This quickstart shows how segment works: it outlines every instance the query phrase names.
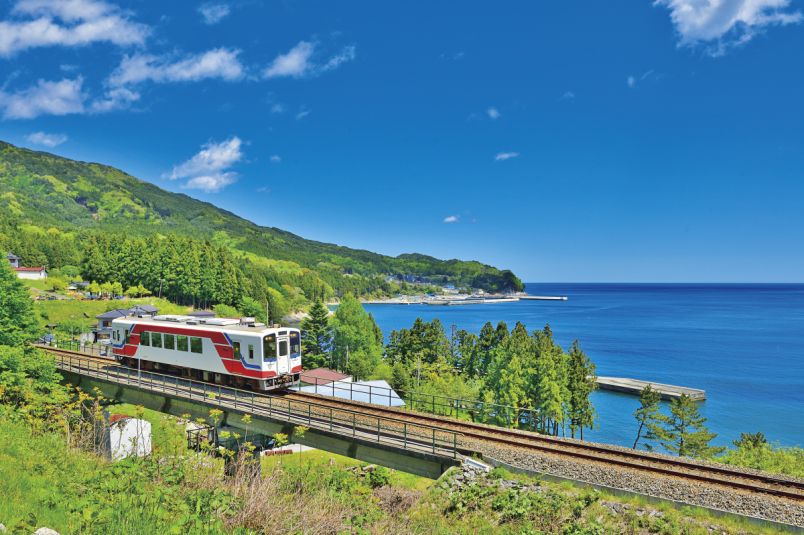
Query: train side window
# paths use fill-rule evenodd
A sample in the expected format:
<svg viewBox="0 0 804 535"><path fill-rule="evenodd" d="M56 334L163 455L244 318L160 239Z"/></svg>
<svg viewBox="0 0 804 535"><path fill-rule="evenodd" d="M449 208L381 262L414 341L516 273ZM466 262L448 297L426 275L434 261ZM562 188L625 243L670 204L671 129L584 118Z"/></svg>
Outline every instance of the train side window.
<svg viewBox="0 0 804 535"><path fill-rule="evenodd" d="M128 344L130 340L130 333L129 329L125 329L124 332L124 343Z"/></svg>
<svg viewBox="0 0 804 535"><path fill-rule="evenodd" d="M240 359L242 355L241 354L241 343L239 342L233 342L234 353L235 357L236 358Z"/></svg>
<svg viewBox="0 0 804 535"><path fill-rule="evenodd" d="M174 350L175 348L175 336L172 334L164 334L164 348L167 349Z"/></svg>
<svg viewBox="0 0 804 535"><path fill-rule="evenodd" d="M263 344L263 355L266 360L276 358L276 337L272 334L264 337Z"/></svg>
<svg viewBox="0 0 804 535"><path fill-rule="evenodd" d="M300 337L298 332L291 331L290 336L291 355L300 354Z"/></svg>
<svg viewBox="0 0 804 535"><path fill-rule="evenodd" d="M150 334L148 331L144 331L140 333L140 345L145 346L150 346Z"/></svg>
<svg viewBox="0 0 804 535"><path fill-rule="evenodd" d="M255 359L254 358L254 346L253 344L249 344L248 349L248 358L251 360Z"/></svg>
<svg viewBox="0 0 804 535"><path fill-rule="evenodd" d="M188 336L178 335L177 334L176 341L177 350L186 352L187 350L188 352Z"/></svg>
<svg viewBox="0 0 804 535"><path fill-rule="evenodd" d="M190 346L191 352L196 353L203 353L202 339L198 337L190 337Z"/></svg>
<svg viewBox="0 0 804 535"><path fill-rule="evenodd" d="M283 357L288 355L288 342L285 340L283 340L279 342L279 356Z"/></svg>
<svg viewBox="0 0 804 535"><path fill-rule="evenodd" d="M152 332L151 333L151 346L155 348L161 348L162 346L162 333Z"/></svg>

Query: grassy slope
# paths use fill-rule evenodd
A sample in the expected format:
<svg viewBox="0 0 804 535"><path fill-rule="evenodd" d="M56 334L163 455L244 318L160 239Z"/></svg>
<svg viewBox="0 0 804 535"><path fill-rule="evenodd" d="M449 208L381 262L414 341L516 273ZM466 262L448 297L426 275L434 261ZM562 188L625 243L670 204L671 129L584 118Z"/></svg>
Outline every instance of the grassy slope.
<svg viewBox="0 0 804 535"><path fill-rule="evenodd" d="M78 162L47 153L32 151L0 142L0 210L39 227L54 227L63 229L100 228L141 234L168 233L207 237L216 243L271 259L291 261L304 267L335 272L369 274L399 273L430 276L446 276L455 281L470 282L484 276L502 280L502 273L495 268L478 263L455 260L443 261L423 255L413 254L390 257L370 252L305 239L277 228L260 226L210 204L196 200L186 195L168 192L150 183L139 180L115 168L95 163ZM519 281L510 275L507 279Z"/></svg>

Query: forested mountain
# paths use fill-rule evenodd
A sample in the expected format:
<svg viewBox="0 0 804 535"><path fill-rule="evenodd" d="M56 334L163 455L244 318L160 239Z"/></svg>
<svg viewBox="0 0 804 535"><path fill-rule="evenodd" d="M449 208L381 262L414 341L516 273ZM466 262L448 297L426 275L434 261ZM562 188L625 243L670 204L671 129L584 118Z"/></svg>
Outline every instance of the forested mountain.
<svg viewBox="0 0 804 535"><path fill-rule="evenodd" d="M132 251L144 251L155 254L142 256L155 264L150 275L134 273L130 280L120 280L121 284L142 283L149 287L169 275L166 260L171 254L182 256L176 246L191 251L196 263L201 258L214 261L220 269L240 269L244 280L257 272L267 285L288 299L300 301L352 292L358 295L392 293L398 290L398 285L386 283L388 275L423 277L432 282L501 291L522 289L522 282L512 273L473 261L441 260L418 254L407 254L394 257L305 239L277 228L259 226L236 215L183 194L169 192L109 166L77 161L0 142L0 251L12 250L27 264L46 264L50 267L81 266L86 277L113 278L124 256ZM253 288L244 291L259 301L265 299L266 289ZM188 296L185 289L172 295L195 302L197 296ZM96 260L104 257L104 268L99 270ZM102 249L111 245L116 254ZM231 302L236 296L220 300Z"/></svg>

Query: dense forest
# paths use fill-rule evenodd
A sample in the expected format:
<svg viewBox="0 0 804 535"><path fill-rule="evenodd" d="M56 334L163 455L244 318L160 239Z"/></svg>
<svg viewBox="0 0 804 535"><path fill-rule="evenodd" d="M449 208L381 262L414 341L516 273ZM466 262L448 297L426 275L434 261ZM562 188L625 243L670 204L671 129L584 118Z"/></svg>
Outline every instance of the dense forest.
<svg viewBox="0 0 804 535"><path fill-rule="evenodd" d="M429 284L446 284L489 291L521 291L524 285L513 273L474 261L440 260L422 254L405 254L393 257L305 239L280 229L259 226L229 212L181 194L168 192L109 166L76 161L0 142L0 251L14 251L26 265L46 265L50 268L80 267L85 280L118 282L124 286L141 284L155 294L162 284L163 293L186 304L224 303L236 306L244 296L266 302L272 296L291 308L301 303L345 295L388 295L402 291L413 291L400 281L407 275ZM215 288L190 288L213 279L217 280ZM239 288L225 287L237 281Z"/></svg>

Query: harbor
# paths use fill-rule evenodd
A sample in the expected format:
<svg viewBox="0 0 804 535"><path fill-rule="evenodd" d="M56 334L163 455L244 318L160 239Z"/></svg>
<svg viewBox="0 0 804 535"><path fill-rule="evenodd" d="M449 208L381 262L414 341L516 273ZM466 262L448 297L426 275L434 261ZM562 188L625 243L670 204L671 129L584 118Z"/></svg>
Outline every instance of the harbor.
<svg viewBox="0 0 804 535"><path fill-rule="evenodd" d="M702 401L706 399L706 394L704 390L635 379L631 378L613 377L596 377L597 386L602 390L606 390L626 393L636 395L640 395L641 391L649 384L654 390L660 393L662 400L671 400L680 397L685 394L695 401Z"/></svg>

